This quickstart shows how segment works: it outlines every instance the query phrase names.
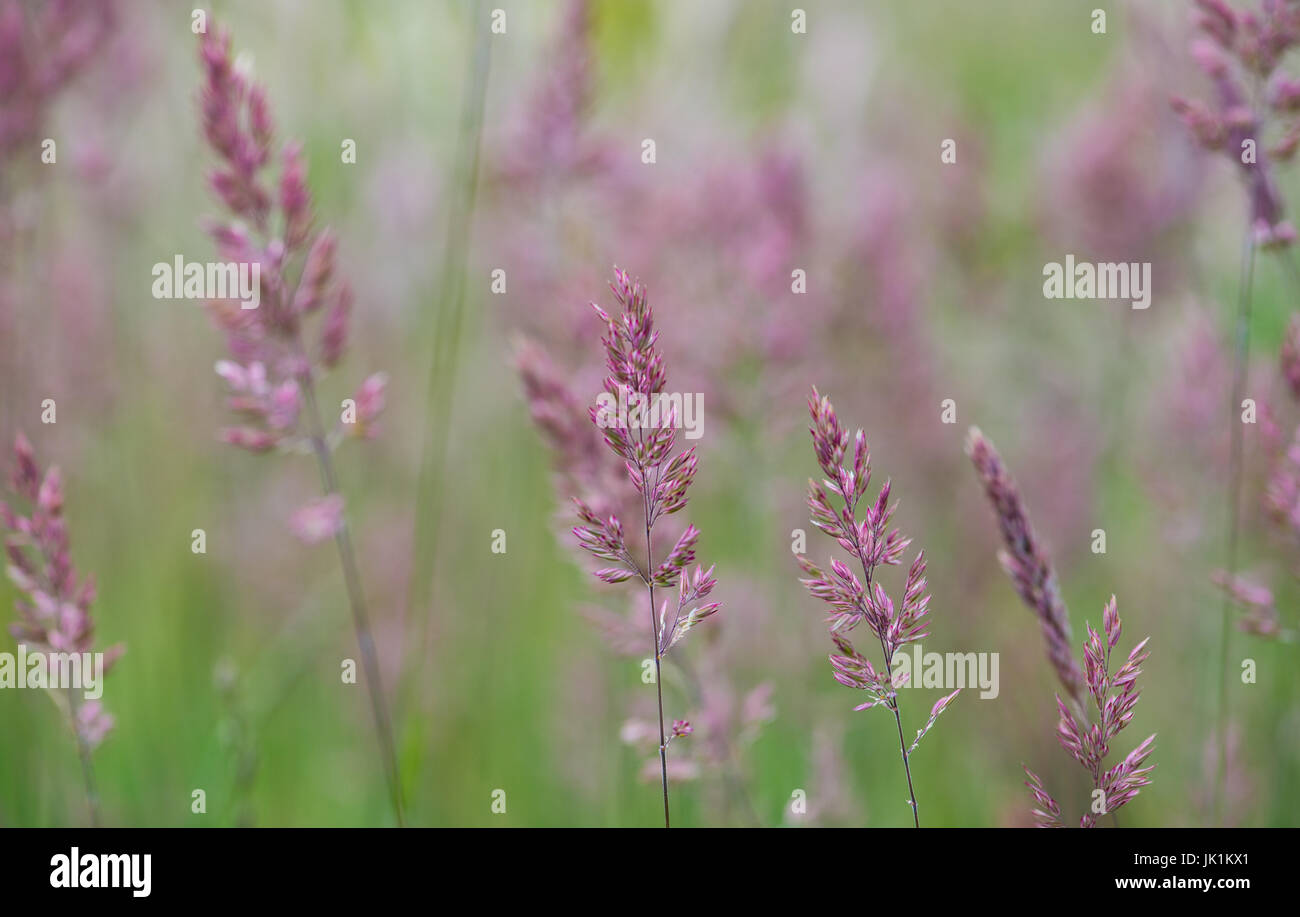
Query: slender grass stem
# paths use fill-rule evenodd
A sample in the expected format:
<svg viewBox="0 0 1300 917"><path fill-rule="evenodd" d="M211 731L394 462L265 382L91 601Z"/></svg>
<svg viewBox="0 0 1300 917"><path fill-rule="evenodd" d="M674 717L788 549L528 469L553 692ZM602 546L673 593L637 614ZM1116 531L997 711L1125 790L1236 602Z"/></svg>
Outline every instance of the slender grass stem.
<svg viewBox="0 0 1300 917"><path fill-rule="evenodd" d="M654 589L654 566L652 544L652 505L651 494L653 489L649 481L646 467L639 467L645 525L646 549L646 570L643 578L648 590L649 610L651 621L655 668L655 679L658 713L659 747L665 828L671 828L666 755L666 733L664 725L661 662L662 657L659 621L656 612ZM644 444L646 439L644 429L637 429L635 436Z"/></svg>
<svg viewBox="0 0 1300 917"><path fill-rule="evenodd" d="M1225 570L1230 580L1236 574L1240 531L1240 502L1243 479L1244 431L1238 415L1244 395L1249 358L1255 249L1253 233L1248 229L1242 253L1234 334L1234 367L1229 417L1231 421L1229 483ZM1227 763L1228 680L1229 646L1231 634L1231 600L1225 589L1221 605L1221 630L1216 728L1218 750L1215 783L1214 822L1222 825Z"/></svg>
<svg viewBox="0 0 1300 917"><path fill-rule="evenodd" d="M426 423L422 434L412 541L413 551L405 617L408 623L415 622L418 636L411 643L416 665L427 656L431 614L430 608L438 547L439 523L444 492L442 482L447 449L464 306L468 252L477 193L481 140L489 71L491 39L485 28L476 27L476 40L466 76L445 243L438 282L426 398ZM413 688L404 664L404 702Z"/></svg>
<svg viewBox="0 0 1300 917"><path fill-rule="evenodd" d="M914 827L919 829L919 813L911 776L909 756L906 742L901 724L901 716L896 696L889 706L895 717L900 745L900 750L907 780L910 804L914 817ZM885 663L888 677L891 687L893 684L892 665L882 638L881 643L882 653L885 657Z"/></svg>
<svg viewBox="0 0 1300 917"><path fill-rule="evenodd" d="M649 599L649 606L654 644L655 676L658 709L659 749L664 810L665 828L670 828L669 794L666 764L666 740L664 724L661 667L660 635L658 620L655 611L653 576L654 567L652 558L649 496L645 496L646 519L647 584Z"/></svg>
<svg viewBox="0 0 1300 917"><path fill-rule="evenodd" d="M722 772L722 777L730 793L740 800L745 810L745 814L753 827L762 827L763 823L758 813L748 786L741 776L740 760L730 734L725 731L719 736L726 762ZM686 658L679 656L675 661L678 669L688 684L692 699L692 706L697 708L702 705L704 700L703 691L699 676Z"/></svg>
<svg viewBox="0 0 1300 917"><path fill-rule="evenodd" d="M909 754L901 723L901 716L896 693L889 706L895 717L900 746L900 751L908 785L909 801L914 817L914 827L919 829L919 813L910 770ZM897 690L893 688L892 663L883 636L878 635L891 690ZM869 596L872 582L872 569L862 558L862 552L860 547L856 552L862 565L865 577L864 586Z"/></svg>
<svg viewBox="0 0 1300 917"><path fill-rule="evenodd" d="M383 691L380 669L354 551L346 518L343 514L335 537L361 655L374 718L380 742L380 748L398 826L405 826L401 787L391 720ZM321 473L324 491L328 495L338 495L339 491L330 449L326 439L310 370L304 370L298 377L306 405L312 445Z"/></svg>
<svg viewBox="0 0 1300 917"><path fill-rule="evenodd" d="M100 804L94 772L91 750L81 730L78 719L78 708L74 689L68 688L69 716L78 750L82 774L86 792L89 813L92 827L101 827L100 812Z"/></svg>

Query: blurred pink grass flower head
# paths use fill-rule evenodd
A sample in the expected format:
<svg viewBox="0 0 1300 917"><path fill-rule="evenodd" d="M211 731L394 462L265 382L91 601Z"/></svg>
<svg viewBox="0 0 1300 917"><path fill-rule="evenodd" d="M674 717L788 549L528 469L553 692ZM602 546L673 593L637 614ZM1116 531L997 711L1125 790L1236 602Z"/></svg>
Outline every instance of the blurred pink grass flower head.
<svg viewBox="0 0 1300 917"><path fill-rule="evenodd" d="M1050 662L1076 715L1083 716L1083 677L1073 653L1068 610L1061 594L1056 572L1046 549L1035 534L1019 490L994 445L974 426L968 433L966 451L974 466L994 511L1003 543L998 555L1001 565L1010 577L1019 596L1040 622Z"/></svg>
<svg viewBox="0 0 1300 917"><path fill-rule="evenodd" d="M890 504L891 482L885 481L874 502L866 499L871 479L871 455L865 434L860 428L853 437L840 422L830 400L814 388L808 402L814 451L825 479L820 483L810 478L808 501L812 524L833 539L861 565L862 579L845 563L832 556L829 574L801 554L796 559L807 577L800 580L810 593L831 607L827 622L837 651L829 656L834 678L843 685L868 692L868 700L853 709L862 710L882 706L894 713L915 821L919 824L909 765L909 757L961 689L940 698L909 748L904 741L897 692L909 676L892 674L892 661L899 648L928 636L929 601L924 552L919 552L909 569L901 602L895 604L875 577L877 567L898 565L912 540L890 525L897 504ZM881 646L885 667L882 673L848 640L847 633L864 621ZM853 448L851 465L844 464L851 443Z"/></svg>
<svg viewBox="0 0 1300 917"><path fill-rule="evenodd" d="M1200 144L1208 150L1221 153L1241 168L1248 190L1250 221L1256 244L1266 246L1288 245L1295 240L1295 228L1284 217L1284 206L1271 166L1271 161L1290 161L1300 147L1300 81L1277 70L1283 58L1300 43L1300 5L1291 0L1264 0L1257 11L1238 10L1225 0L1194 0L1197 8L1196 24L1202 36L1192 43L1191 54L1215 88L1214 104L1177 97L1172 104ZM1281 131L1267 146L1264 134Z"/></svg>
<svg viewBox="0 0 1300 917"><path fill-rule="evenodd" d="M1284 336L1279 355L1280 371L1286 383L1289 392L1294 400L1300 402L1300 315L1292 315Z"/></svg>
<svg viewBox="0 0 1300 917"><path fill-rule="evenodd" d="M1261 501L1266 518L1280 531L1290 549L1300 545L1300 428L1288 439L1281 434L1280 406L1260 401L1260 438L1268 465ZM1211 572L1211 581L1221 589L1228 602L1242 613L1236 624L1242 632L1261 638L1292 642L1298 638L1296 630L1284 626L1272 589L1258 580L1258 576L1218 569ZM1293 401L1300 402L1300 315L1293 315L1285 331L1279 354L1279 373Z"/></svg>
<svg viewBox="0 0 1300 917"><path fill-rule="evenodd" d="M222 430L223 441L257 453L273 450L304 452L312 449L311 417L304 417L304 400L316 378L339 363L346 349L353 298L349 284L337 277L335 237L326 229L317 231L301 148L293 142L284 147L278 185L273 191L263 173L270 162L275 127L264 88L249 81L231 62L229 33L212 28L199 40L204 79L200 97L204 137L219 159L209 176L210 188L234 218L211 226L210 232L226 261L261 264L262 301L258 309L244 310L236 300L209 301L208 309L218 327L225 333L231 358L219 361L215 369L229 390L228 406L244 423ZM348 438L371 438L385 405L386 373L375 373L363 381L324 440L331 449ZM339 498L305 507L292 528L313 541ZM313 347L305 341L308 320L323 313Z"/></svg>
<svg viewBox="0 0 1300 917"><path fill-rule="evenodd" d="M1111 651L1118 644L1122 628L1113 595L1103 611L1104 640L1089 624L1084 649L1084 666L1081 671L1071 649L1068 611L1059 588L1056 572L1043 546L1034 535L1023 500L994 445L976 428L970 430L965 447L995 512L1004 546L998 556L1022 600L1040 621L1050 661L1067 696L1055 695L1059 714L1058 740L1093 777L1093 810L1080 818L1080 827L1094 827L1097 815L1112 813L1136 796L1140 788L1149 784L1150 767L1141 767L1153 749L1153 734L1116 766L1102 770L1111 739L1130 723L1139 695L1135 682L1148 655L1145 639L1139 643L1113 677L1110 673ZM1039 807L1033 812L1039 827L1062 827L1060 808L1036 775L1026 767L1027 784ZM1084 696L1091 697L1098 714L1095 724L1090 720Z"/></svg>
<svg viewBox="0 0 1300 917"><path fill-rule="evenodd" d="M272 189L263 173L270 162L275 127L264 87L254 84L232 63L229 34L211 24L198 40L203 79L199 100L203 135L219 161L208 177L211 190L229 211L231 219L211 225L210 232L224 261L259 265L261 289L258 308L246 309L235 299L208 301L209 312L226 337L231 359L218 362L216 370L230 389L229 408L244 417L244 425L223 430L224 441L257 453L276 449L315 455L325 495L296 511L289 526L304 542L315 543L333 538L338 551L397 824L405 825L400 776L392 725L354 551L333 464L332 451L348 436L368 439L383 408L387 378L382 372L368 377L348 401L330 433L325 431L316 392L317 379L339 362L346 348L353 295L347 283L336 278L336 240L327 229L317 231L301 147L294 142L284 146L278 184ZM323 312L313 345L305 339L309 320Z"/></svg>
<svg viewBox="0 0 1300 917"><path fill-rule="evenodd" d="M291 517L290 528L297 537L306 544L316 544L333 538L343 525L343 498L337 494L330 494L326 496L312 501L302 507Z"/></svg>
<svg viewBox="0 0 1300 917"><path fill-rule="evenodd" d="M1238 627L1242 632L1266 639L1275 639L1285 642L1294 642L1297 637L1295 630L1283 629L1273 590L1249 577L1240 574L1229 576L1224 570L1215 570L1211 577L1216 586L1223 590L1227 597L1241 612L1242 616L1238 621Z"/></svg>
<svg viewBox="0 0 1300 917"><path fill-rule="evenodd" d="M7 157L37 137L51 100L77 75L104 45L115 23L116 4L110 0L59 0L30 4L14 0L0 0L0 159ZM30 156L34 162L40 151L34 147Z"/></svg>
<svg viewBox="0 0 1300 917"><path fill-rule="evenodd" d="M1300 545L1300 426L1288 440L1281 435L1270 409L1261 419L1268 422L1261 427L1269 464L1262 502L1267 518L1283 535L1290 550ZM1284 627L1271 589L1225 570L1217 570L1211 578L1244 614L1237 624L1241 630L1258 637L1291 642L1297 639L1296 629ZM1300 315L1293 315L1285 332L1279 355L1279 372L1293 403L1300 402Z"/></svg>
<svg viewBox="0 0 1300 917"><path fill-rule="evenodd" d="M614 564L595 570L595 577L612 584L638 577L646 587L651 621L659 713L658 740L666 828L669 824L668 773L660 659L693 628L719 610L720 602L706 602L716 585L712 568L694 564L699 530L689 523L660 564L655 565L652 532L657 520L686 508L688 489L696 474L697 462L694 446L674 455L676 405L656 414L659 426L624 426L629 419L620 415L605 416L598 404L589 407L590 421L600 429L606 446L623 461L627 477L640 498L645 544L645 565L630 554L621 519L612 513L602 518L584 499L573 497L581 524L572 530L582 548L599 560ZM645 287L617 267L610 287L623 312L613 317L595 303L590 304L607 327L603 342L608 373L603 382L604 391L617 399L633 392L647 405L657 403L666 386L666 372ZM656 613L654 589L671 590L676 587L676 600L664 598ZM689 734L674 730L675 737Z"/></svg>
<svg viewBox="0 0 1300 917"><path fill-rule="evenodd" d="M7 574L22 595L14 604L20 618L9 630L18 641L44 653L94 653L94 621L89 610L96 597L96 584L90 574L78 582L70 551L70 539L63 513L64 497L62 475L56 466L41 473L29 440L19 432L14 443L15 465L8 483L12 496L30 505L30 515L24 516L7 503L0 500L0 518L6 531ZM95 748L113 728L114 719L97 699L69 706L72 701L52 689L51 696L89 749ZM105 675L125 650L120 643L103 652Z"/></svg>
<svg viewBox="0 0 1300 917"><path fill-rule="evenodd" d="M546 69L534 80L534 89L512 125L512 142L508 144L499 169L501 177L515 189L536 191L541 185L571 177L584 177L601 172L609 167L612 152L604 142L589 136L586 127L593 87L591 38L592 18L589 0L569 0L561 16L557 32L549 44Z"/></svg>
<svg viewBox="0 0 1300 917"><path fill-rule="evenodd" d="M1104 768L1111 741L1131 722L1140 694L1136 684L1143 663L1149 656L1147 638L1138 643L1115 673L1111 674L1111 652L1118 644L1122 629L1115 599L1113 595L1103 610L1103 634L1088 626L1084 648L1086 686L1097 712L1096 722L1078 721L1058 695L1057 704L1060 715L1057 733L1059 743L1091 776L1093 789L1091 809L1080 817L1080 828L1095 827L1098 816L1114 813L1138 795L1141 788L1149 785L1154 765L1144 766L1154 749L1155 734L1150 735L1113 767ZM1044 788L1041 779L1026 767L1027 786L1039 807L1033 813L1039 827L1063 827L1060 806Z"/></svg>

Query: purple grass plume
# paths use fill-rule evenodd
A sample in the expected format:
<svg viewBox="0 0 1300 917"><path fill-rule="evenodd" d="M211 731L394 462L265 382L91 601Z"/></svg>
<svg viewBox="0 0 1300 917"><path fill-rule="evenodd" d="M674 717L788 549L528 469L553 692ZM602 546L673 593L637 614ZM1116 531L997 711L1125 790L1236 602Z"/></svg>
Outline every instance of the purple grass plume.
<svg viewBox="0 0 1300 917"><path fill-rule="evenodd" d="M1093 810L1080 818L1080 827L1093 827L1099 814L1114 813L1148 784L1151 767L1142 766L1154 748L1154 733L1118 765L1102 771L1110 740L1130 722L1139 696L1135 681L1147 656L1147 638L1139 643L1113 677L1110 673L1111 652L1120 640L1121 624L1113 595L1103 613L1104 640L1089 624L1084 648L1085 668L1079 668L1070 645L1069 616L1054 569L1043 545L1035 538L1021 495L992 443L976 428L971 429L965 446L995 511L1004 545L998 556L1021 598L1041 623L1050 661L1066 694L1055 696L1059 713L1058 741L1093 776ZM1037 775L1025 767L1029 780L1026 784L1039 806L1033 811L1038 827L1064 827L1058 803L1047 793ZM1089 716L1085 698L1090 698L1097 711L1096 723Z"/></svg>
<svg viewBox="0 0 1300 917"><path fill-rule="evenodd" d="M991 441L985 438L978 428L971 428L966 443L966 451L973 463L995 512L1003 544L998 556L1001 564L1012 580L1018 594L1040 622L1050 662L1065 692L1067 700L1077 717L1084 718L1084 690L1082 674L1075 659L1071 639L1068 611L1060 591L1056 573L1046 549L1035 535L1018 489Z"/></svg>
<svg viewBox="0 0 1300 917"><path fill-rule="evenodd" d="M301 146L291 142L283 148L278 182L273 189L265 173L271 162L275 127L265 88L251 82L232 64L229 34L212 26L200 37L199 54L204 78L200 96L202 133L219 161L208 177L210 188L232 217L210 227L223 261L260 266L260 304L250 310L234 299L208 301L207 306L218 328L225 333L231 358L217 362L216 370L230 391L229 407L245 421L221 432L225 442L255 453L276 451L313 454L320 468L324 494L302 508L290 520L290 529L307 544L333 539L340 557L394 811L399 825L404 818L393 731L358 570L333 463L333 452L345 439L370 439L383 408L387 375L378 372L363 381L331 431L325 431L317 395L317 380L343 358L353 300L349 285L337 276L335 239L328 229L317 229ZM310 320L321 315L313 344L306 335Z"/></svg>
<svg viewBox="0 0 1300 917"><path fill-rule="evenodd" d="M560 371L540 344L524 338L517 343L515 361L531 416L552 456L556 492L566 497L579 496L597 518L632 519L643 513L643 500L630 481L625 462L605 445L602 428L592 425L587 404L576 393L583 383ZM714 631L714 639L702 647L703 657L693 660L683 653L674 657L687 700L694 714L689 727L695 738L668 758L669 783L697 779L707 774L722 780L728 805L735 804L752 826L761 825L741 758L776 713L769 701L772 685L764 682L743 693L733 684L727 652ZM640 593L629 595L630 616L595 605L584 607L583 613L613 653L628 658L643 658L644 636L640 622L648 607ZM638 712L629 718L620 731L625 742L638 750L658 748L658 725ZM644 532L623 530L624 546L631 557L644 555ZM573 535L570 516L572 504L568 498L560 529L580 555L588 555ZM662 764L656 753L640 774L648 782L662 781ZM605 567L605 561L597 557L595 567Z"/></svg>
<svg viewBox="0 0 1300 917"><path fill-rule="evenodd" d="M1202 34L1192 45L1191 54L1214 88L1213 104L1175 97L1173 106L1202 147L1222 154L1240 169L1248 191L1251 227L1256 246L1275 247L1291 245L1297 235L1292 224L1284 218L1284 206L1271 163L1292 160L1300 146L1300 81L1277 71L1282 58L1300 43L1300 7L1293 3L1266 0L1258 14L1234 9L1226 0L1194 0L1198 11L1195 23ZM1251 86L1270 84L1266 92L1253 92Z"/></svg>
<svg viewBox="0 0 1300 917"><path fill-rule="evenodd" d="M1265 436L1269 454L1269 468L1263 496L1263 507L1268 518L1284 536L1290 549L1300 545L1300 427L1288 441L1277 432ZM1248 576L1225 570L1217 570L1212 573L1212 581L1223 590L1227 600L1242 613L1237 623L1239 630L1257 637L1293 643L1297 638L1297 630L1284 626L1272 589ZM1285 334L1280 351L1280 374L1293 402L1300 402L1300 315L1293 315Z"/></svg>
<svg viewBox="0 0 1300 917"><path fill-rule="evenodd" d="M383 407L387 375L378 372L362 382L351 399L356 408L338 420L328 435L319 432L320 416L314 403L316 379L340 362L346 349L353 295L346 281L337 276L335 238L328 229L317 229L301 148L295 142L284 146L278 185L273 191L263 174L271 162L275 127L264 88L250 82L231 63L229 34L212 30L201 37L200 54L205 79L201 94L203 132L220 163L209 175L210 188L232 217L209 227L221 255L227 262L259 265L261 283L260 305L250 310L234 299L208 301L207 307L218 328L225 333L231 358L217 362L216 371L230 391L229 408L245 422L222 431L224 441L250 451L315 451L318 439L332 449L347 438L371 439ZM314 346L307 341L307 327L311 319L321 316Z"/></svg>
<svg viewBox="0 0 1300 917"><path fill-rule="evenodd" d="M904 738L897 692L908 676L894 677L891 663L900 647L928 636L929 600L924 552L918 553L909 570L902 600L896 605L873 577L878 566L898 565L911 541L889 525L897 504L890 505L891 483L884 482L875 501L865 500L871 480L870 449L861 428L852 439L853 451L851 467L843 464L850 445L850 433L841 424L829 399L813 389L808 404L812 422L810 429L818 462L827 479L820 483L810 479L808 501L812 524L832 538L862 566L861 581L848 565L832 557L830 575L801 555L797 561L808 577L800 580L812 595L832 607L827 621L837 652L829 655L834 677L841 684L868 692L869 699L853 709L864 710L880 705L894 713L915 827L919 827L919 814L910 771L910 756L960 690L939 699L909 748ZM881 645L885 668L881 673L849 640L846 634L863 621Z"/></svg>
<svg viewBox="0 0 1300 917"><path fill-rule="evenodd" d="M1280 259L1295 285L1300 279L1289 251L1297 236L1293 224L1284 218L1284 203L1273 168L1275 164L1293 160L1300 146L1300 81L1281 69L1284 58L1300 45L1300 6L1291 0L1260 0L1255 10L1238 8L1226 0L1195 0L1199 36L1190 52L1212 83L1216 97L1214 105L1174 98L1173 105L1203 147L1221 153L1237 166L1247 192L1249 229L1241 260L1241 281L1236 312L1233 383L1229 405L1241 404L1245 395L1249 364L1256 248L1287 250ZM1222 604L1216 732L1219 746L1215 819L1222 825L1229 777L1228 773L1229 673L1232 591L1227 590ZM1231 428L1225 568L1218 578L1227 583L1237 578L1241 520L1241 495L1245 466L1243 425L1234 421Z"/></svg>
<svg viewBox="0 0 1300 917"><path fill-rule="evenodd" d="M1091 809L1080 817L1080 828L1094 828L1099 816L1114 813L1138 795L1142 787L1149 785L1154 765L1144 766L1154 749L1155 734L1148 736L1117 764L1108 768L1104 765L1112 740L1131 722L1140 694L1137 685L1142 663L1148 658L1147 637L1137 644L1117 671L1111 673L1111 652L1118 644L1122 629L1114 595L1103 610L1103 634L1088 625L1084 648L1087 691L1096 709L1096 722L1079 721L1057 695L1057 704L1060 715L1057 734L1059 743L1091 776L1093 788ZM1038 827L1064 827L1060 807L1045 789L1039 777L1026 767L1027 785L1039 807L1033 811Z"/></svg>
<svg viewBox="0 0 1300 917"><path fill-rule="evenodd" d="M716 613L721 603L705 601L716 587L712 566L693 565L699 530L689 523L664 558L656 565L652 537L656 522L683 509L698 465L694 446L674 455L676 406L657 414L658 424L630 426L634 411L623 417L598 404L589 409L590 418L602 432L606 446L623 461L628 479L639 496L645 543L644 564L630 553L622 522L616 514L602 516L580 497L573 498L581 524L572 530L580 545L597 559L612 564L595 570L596 577L610 584L638 577L648 592L654 653L659 722L658 735L665 827L670 827L667 751L669 738L665 731L660 663L664 655L699 623ZM596 304L591 304L607 327L603 344L608 372L603 391L621 405L638 401L647 407L658 404L666 383L666 372L644 286L616 267L611 289L623 312L612 317ZM668 592L676 587L676 597L669 595L656 607L655 588ZM689 734L684 722L672 730L675 738Z"/></svg>
<svg viewBox="0 0 1300 917"><path fill-rule="evenodd" d="M1271 588L1247 576L1239 574L1230 576L1225 571L1217 570L1212 574L1212 580L1225 594L1228 599L1242 613L1237 623L1240 631L1257 637L1289 643L1296 642L1299 637L1296 630L1284 626Z"/></svg>
<svg viewBox="0 0 1300 917"><path fill-rule="evenodd" d="M93 654L95 625L90 610L97 593L93 575L79 580L71 559L69 534L63 514L64 492L60 470L52 465L42 474L28 438L18 432L14 446L15 465L7 485L12 497L29 505L31 515L24 516L10 504L0 500L0 521L4 525L8 575L22 596L14 603L20 619L9 629L18 642L42 653ZM48 693L65 716L77 740L92 822L97 826L99 817L91 754L114 728L114 719L99 700L80 699L76 688L63 693L52 686ZM103 651L103 675L107 674L126 649L119 643Z"/></svg>
<svg viewBox="0 0 1300 917"><path fill-rule="evenodd" d="M26 4L16 0L0 0L0 160L16 155L19 149L30 143L32 161L36 160L40 149L35 143L53 98L73 80L105 45L115 24L117 3L110 0L52 0L38 4Z"/></svg>

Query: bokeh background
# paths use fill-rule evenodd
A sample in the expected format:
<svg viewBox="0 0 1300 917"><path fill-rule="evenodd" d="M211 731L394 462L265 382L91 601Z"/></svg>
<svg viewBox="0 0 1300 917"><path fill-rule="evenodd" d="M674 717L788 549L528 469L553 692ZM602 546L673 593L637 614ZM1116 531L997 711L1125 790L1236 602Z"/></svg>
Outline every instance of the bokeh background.
<svg viewBox="0 0 1300 917"><path fill-rule="evenodd" d="M300 2L211 6L272 103L281 140L303 141L319 220L333 228L357 300L348 361L323 385L330 404L375 370L390 374L381 436L340 450L338 462L395 716L410 822L435 826L654 826L661 807L651 751L634 740L654 701L637 652L616 653L628 617L645 609L587 575L564 532L572 523L515 370L520 354L542 352L577 398L595 396L603 359L588 299L611 305L606 285L616 264L648 284L674 390L705 394L705 432L688 517L701 528L700 558L716 565L723 610L674 650L685 666L665 665L666 712L697 727L670 748L676 825L908 825L894 725L831 678L822 608L798 586L791 531L807 529L811 556L824 560L832 545L808 524L803 491L815 469L803 400L814 383L871 439L877 479L892 478L901 528L928 552L933 624L926 650L1000 653L1001 696L960 695L912 759L923 825L1029 825L1022 763L1039 772L1069 813L1083 808L1086 776L1055 743L1054 682L1037 625L997 565L994 521L962 446L974 423L1000 446L1058 567L1077 639L1116 593L1129 645L1152 635L1138 715L1116 752L1158 732L1154 781L1123 813L1124 826L1211 824L1221 612L1211 573L1224 563L1233 308L1247 207L1232 168L1199 152L1168 99L1209 93L1187 52L1193 7L1185 2L805 2L807 33L792 33L789 2ZM341 685L340 661L357 653L334 549L297 542L286 520L319 486L309 458L253 456L217 442L228 416L213 365L223 346L199 304L150 296L155 262L214 258L202 221L215 213L197 116L199 69L188 7L120 1L75 74L41 101L33 134L3 153L1 437L25 430L42 461L62 467L75 563L99 577L98 638L128 645L103 695L117 726L94 756L107 825L391 825L364 685ZM1294 825L1300 815L1300 682L1295 645L1232 633L1226 824ZM87 819L74 740L52 705L35 691L0 691L0 825L76 825ZM1268 581L1293 628L1297 548L1263 516L1265 449L1249 430L1241 566ZM1043 299L1042 266L1070 253L1080 260L1153 262L1153 305ZM1275 360L1299 291L1279 263L1262 255L1255 277L1252 394L1287 414ZM940 691L903 691L904 729L917 730ZM1235 677L1241 659L1257 661L1257 684ZM57 140L57 163L39 161L43 137ZM57 424L40 423L44 398L56 399ZM1300 183L1282 170L1283 196L1296 201ZM207 531L207 554L191 553L193 529ZM192 790L206 790L207 814L191 813ZM356 164L339 161L344 138L356 140ZM807 293L791 293L793 269L807 271ZM956 140L957 163L940 163L943 140ZM958 422L941 423L942 400L954 399ZM1094 7L1107 10L1106 34L1092 32ZM1096 528L1107 531L1107 553L1089 550ZM506 34L489 32L495 8L505 10ZM15 592L0 585L7 621Z"/></svg>

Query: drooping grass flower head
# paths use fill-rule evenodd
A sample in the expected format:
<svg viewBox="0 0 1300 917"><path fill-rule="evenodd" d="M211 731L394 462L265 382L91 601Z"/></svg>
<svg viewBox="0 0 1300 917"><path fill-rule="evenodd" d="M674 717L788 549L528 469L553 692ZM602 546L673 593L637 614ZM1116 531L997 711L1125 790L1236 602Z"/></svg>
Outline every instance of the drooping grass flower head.
<svg viewBox="0 0 1300 917"><path fill-rule="evenodd" d="M1148 655L1145 639L1132 650L1126 662L1111 675L1111 652L1120 641L1121 623L1113 595L1103 611L1103 633L1088 627L1081 670L1071 649L1068 612L1049 557L1034 535L1022 497L992 443L976 428L971 429L965 446L995 512L1004 545L998 556L1021 598L1040 621L1052 666L1066 694L1055 696L1060 719L1056 736L1064 748L1091 774L1094 791L1092 810L1080 818L1081 827L1093 827L1099 815L1112 813L1136 796L1140 788L1148 784L1151 768L1141 767L1153 748L1153 734L1119 764L1107 770L1102 769L1113 738L1130 723L1139 695L1135 682ZM1039 827L1062 827L1060 807L1044 788L1038 776L1026 767L1027 785L1039 806L1033 813ZM1088 712L1087 698L1097 710L1095 723Z"/></svg>
<svg viewBox="0 0 1300 917"><path fill-rule="evenodd" d="M1083 676L1073 655L1068 610L1062 597L1055 570L1045 548L1035 534L1017 486L993 444L976 428L971 428L965 446L995 513L1003 544L998 555L1000 563L1011 578L1018 594L1040 622L1049 659L1071 705L1081 711L1083 702Z"/></svg>

